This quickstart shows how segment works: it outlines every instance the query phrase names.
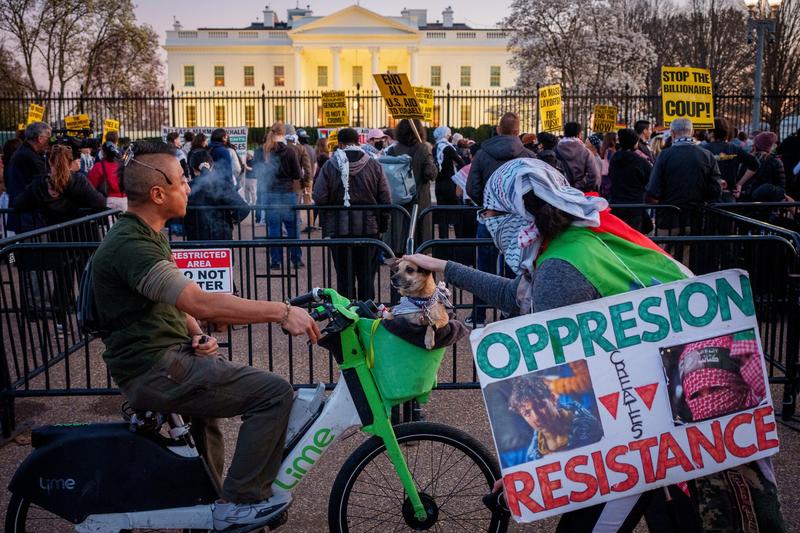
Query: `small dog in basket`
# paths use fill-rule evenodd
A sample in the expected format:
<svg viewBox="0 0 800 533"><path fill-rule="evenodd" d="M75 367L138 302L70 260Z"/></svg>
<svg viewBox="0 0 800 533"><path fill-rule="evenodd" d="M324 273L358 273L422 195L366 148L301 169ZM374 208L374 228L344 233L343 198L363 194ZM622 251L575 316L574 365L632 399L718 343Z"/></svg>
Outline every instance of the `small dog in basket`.
<svg viewBox="0 0 800 533"><path fill-rule="evenodd" d="M391 270L391 283L402 297L400 303L384 314L384 320L393 322L386 324L387 329L414 344L419 344L408 336L415 337L415 331L424 326L424 347L429 350L443 343L447 346L449 341L436 333L447 329L446 338L455 334L456 340L462 335L448 327L453 308L449 300L450 294L444 283L436 284L433 273L401 258L393 258L386 261ZM398 322L407 322L410 328L403 328Z"/></svg>

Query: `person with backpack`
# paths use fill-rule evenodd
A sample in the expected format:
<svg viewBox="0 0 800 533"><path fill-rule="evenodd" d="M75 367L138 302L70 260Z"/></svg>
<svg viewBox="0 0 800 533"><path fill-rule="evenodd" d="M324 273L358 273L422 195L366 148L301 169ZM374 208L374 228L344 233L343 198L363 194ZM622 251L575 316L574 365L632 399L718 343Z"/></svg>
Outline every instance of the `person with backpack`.
<svg viewBox="0 0 800 533"><path fill-rule="evenodd" d="M466 164L450 141L451 129L445 126L439 126L434 131L434 138L436 142L434 153L437 166L439 170L435 185L437 205L460 205L461 201L457 194L456 186L451 177ZM443 239L449 238L449 225L453 223L456 237L472 237L463 233L462 216L461 212L449 215L443 214L438 216L436 221L438 228L438 238Z"/></svg>
<svg viewBox="0 0 800 533"><path fill-rule="evenodd" d="M579 123L569 122L564 125L564 137L559 142L556 148L556 155L562 162L564 175L572 186L584 192L598 191L602 181L600 163L597 157L587 149L581 138L582 129Z"/></svg>
<svg viewBox="0 0 800 533"><path fill-rule="evenodd" d="M88 178L89 182L106 198L106 206L109 208L118 209L122 211L127 211L127 198L125 193L122 189L118 176L118 172L120 155L115 143L108 141L103 144L101 151L104 156L94 165L89 173Z"/></svg>
<svg viewBox="0 0 800 533"><path fill-rule="evenodd" d="M772 132L761 132L754 138L754 153L759 165L758 169L749 177L747 172L740 178L736 185L736 190L741 193L740 200L745 201L751 200L754 192L762 185L769 184L786 190L786 180L785 169L782 161L772 154L777 145L777 135Z"/></svg>
<svg viewBox="0 0 800 533"><path fill-rule="evenodd" d="M327 205L355 206L389 204L391 200L388 182L379 163L359 146L357 130L350 128L345 128L338 131L339 148L322 167L314 184L313 195L314 204L322 206ZM331 250L337 277L337 291L348 297L364 301L374 299L374 281L377 270L377 248L370 246L357 247L335 247ZM385 211L357 210L350 211L321 211L320 216L323 238L360 237L379 239L388 226L389 213Z"/></svg>
<svg viewBox="0 0 800 533"><path fill-rule="evenodd" d="M438 173L433 157L430 145L426 141L426 131L421 122L415 119L413 127L409 119L403 119L398 124L395 131L397 143L389 147L386 151L387 156L399 156L406 155L410 156L410 168L416 188L415 194L409 202L400 205L410 212L414 203L418 206L420 212L431 205L430 182L435 181ZM426 217L418 226L416 237L418 243L422 237L432 234L432 225L430 217ZM396 177L398 173L386 175L393 192L397 186ZM399 203L394 196L391 203L397 204ZM380 161L383 165L383 157ZM408 175L403 171L403 175Z"/></svg>

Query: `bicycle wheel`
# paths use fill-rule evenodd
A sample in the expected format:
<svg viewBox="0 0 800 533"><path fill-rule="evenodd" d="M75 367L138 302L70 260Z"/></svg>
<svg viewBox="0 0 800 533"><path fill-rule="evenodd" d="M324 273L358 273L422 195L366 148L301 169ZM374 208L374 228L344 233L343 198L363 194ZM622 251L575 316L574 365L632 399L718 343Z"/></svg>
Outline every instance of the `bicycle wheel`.
<svg viewBox="0 0 800 533"><path fill-rule="evenodd" d="M417 422L395 426L395 433L428 514L423 522L415 518L413 509L387 454L382 439L374 436L362 444L348 459L342 467L333 485L328 508L329 527L332 532L349 533L383 531L481 531L502 532L507 529L508 517L500 514L495 515L483 504L482 499L501 475L496 461L483 445L462 431L441 424Z"/></svg>
<svg viewBox="0 0 800 533"><path fill-rule="evenodd" d="M74 530L74 524L49 512L33 504L27 499L13 493L8 506L5 521L5 533L61 533ZM141 530L137 529L136 532L179 531L186 533L192 533L198 530L178 529L174 530L152 529ZM122 530L122 532L129 532L132 530Z"/></svg>

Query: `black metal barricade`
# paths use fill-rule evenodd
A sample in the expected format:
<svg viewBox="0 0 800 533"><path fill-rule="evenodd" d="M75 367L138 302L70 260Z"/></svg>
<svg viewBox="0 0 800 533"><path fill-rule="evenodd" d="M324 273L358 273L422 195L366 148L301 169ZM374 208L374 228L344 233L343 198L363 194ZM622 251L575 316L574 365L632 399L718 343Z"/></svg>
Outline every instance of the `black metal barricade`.
<svg viewBox="0 0 800 533"><path fill-rule="evenodd" d="M99 243L19 243L0 249L0 337L0 402L2 431L7 436L14 424L13 400L18 397L41 396L105 395L118 393L102 359L103 343L98 339L87 337L78 331L75 306L79 277L86 262ZM269 240L172 242L173 250L227 248L233 251L233 286L235 295L258 300L283 301L316 287L332 287L353 298L367 294L380 303L389 303L391 297L388 270L378 264L378 253L393 257L391 249L381 241L373 239L312 239L308 240ZM277 372L296 386L307 386L322 382L331 385L335 380L334 362L323 349L307 346L305 342L288 337L272 324L226 327L219 335L222 354L230 359ZM361 288L358 278L352 287L350 276L337 277L337 272L354 273L364 266L367 254L372 260L371 269L362 280L374 273L374 280ZM32 278L40 281L42 306L28 306L26 296ZM306 266L298 269L288 260L293 247L299 247ZM271 269L272 253L277 253L283 260L279 269Z"/></svg>
<svg viewBox="0 0 800 533"><path fill-rule="evenodd" d="M84 216L63 223L42 227L26 232L5 236L8 232L4 230L4 238L0 240L0 249L15 243L70 242L99 242L121 212L115 208L99 212L89 213ZM0 214L4 219L11 215L17 213L13 210L6 210Z"/></svg>
<svg viewBox="0 0 800 533"><path fill-rule="evenodd" d="M269 237L269 219L272 214L276 234L284 228L279 224L280 214L295 213L294 220L298 233L298 238L311 239L327 237L329 232L346 237L351 233L362 234L362 228L372 227L372 222L376 221L383 240L397 254L402 254L408 233L411 216L402 206L385 204L378 205L324 206L299 204L295 205L254 205L244 207L251 213L238 223L232 223L230 213L240 208L236 206L188 206L186 216L182 219L175 219L168 224L167 229L170 241L192 241L209 239L208 223L227 224L232 240L266 239L275 237Z"/></svg>
<svg viewBox="0 0 800 533"><path fill-rule="evenodd" d="M736 215L745 216L749 218L788 230L796 232L800 232L800 202L738 202L736 203L721 203L713 204L709 207L716 209L726 211Z"/></svg>

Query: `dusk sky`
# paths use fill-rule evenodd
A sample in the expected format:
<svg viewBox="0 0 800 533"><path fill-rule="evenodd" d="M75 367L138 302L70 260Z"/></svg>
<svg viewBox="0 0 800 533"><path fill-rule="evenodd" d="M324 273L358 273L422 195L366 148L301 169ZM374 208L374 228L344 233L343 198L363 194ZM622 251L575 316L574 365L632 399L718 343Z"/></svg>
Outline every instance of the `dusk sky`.
<svg viewBox="0 0 800 533"><path fill-rule="evenodd" d="M244 27L257 20L261 21L262 11L267 3L277 12L280 20L285 21L287 9L297 5L296 1L278 0L237 0L232 2L224 0L139 0L135 11L139 20L151 25L159 35L159 41L163 44L166 31L172 29L173 16L177 17L185 29L194 29L200 27ZM382 15L399 16L403 8L424 8L428 10L428 21L442 20L441 12L448 6L453 6L455 22L463 22L477 28L493 28L508 12L508 0L502 0L497 3L488 3L484 0L405 0L401 2L386 0L369 0L360 2L362 6ZM303 0L299 5L310 5L314 15L327 15L356 3L355 0Z"/></svg>

